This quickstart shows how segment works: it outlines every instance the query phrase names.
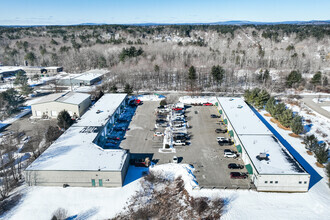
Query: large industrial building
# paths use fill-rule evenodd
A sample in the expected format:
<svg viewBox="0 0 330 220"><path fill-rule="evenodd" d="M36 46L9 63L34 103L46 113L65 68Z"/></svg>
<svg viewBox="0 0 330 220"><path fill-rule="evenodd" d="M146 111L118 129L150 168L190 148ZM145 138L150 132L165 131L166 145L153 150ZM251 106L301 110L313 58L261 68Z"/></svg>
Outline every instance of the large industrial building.
<svg viewBox="0 0 330 220"><path fill-rule="evenodd" d="M95 103L91 109L84 114L78 122L73 125L63 134L41 155L25 170L26 180L29 185L46 186L61 186L98 187L115 187L122 186L126 175L129 164L129 151L121 149L103 149L102 146L106 135L111 131L115 121L123 111L127 103L127 94L105 94L99 101Z"/></svg>
<svg viewBox="0 0 330 220"><path fill-rule="evenodd" d="M83 93L65 92L67 93L56 93L48 95L44 97L36 103L31 105L32 115L33 118L57 118L59 112L65 110L73 117L81 117L85 112L91 104L90 94Z"/></svg>
<svg viewBox="0 0 330 220"><path fill-rule="evenodd" d="M228 132L241 156L250 175L249 176L254 183L258 191L294 192L304 192L308 191L310 179L310 176L299 163L279 141L244 101L243 99L237 98L219 97L216 104L223 120L228 127Z"/></svg>

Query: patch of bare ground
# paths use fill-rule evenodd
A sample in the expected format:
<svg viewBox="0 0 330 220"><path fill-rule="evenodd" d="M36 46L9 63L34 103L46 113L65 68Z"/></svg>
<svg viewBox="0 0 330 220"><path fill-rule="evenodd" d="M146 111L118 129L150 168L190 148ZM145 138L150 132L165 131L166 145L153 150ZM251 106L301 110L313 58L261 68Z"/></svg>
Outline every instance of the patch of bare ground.
<svg viewBox="0 0 330 220"><path fill-rule="evenodd" d="M271 117L271 114L267 113L265 113L264 116L269 117Z"/></svg>
<svg viewBox="0 0 330 220"><path fill-rule="evenodd" d="M279 121L274 118L271 118L270 121L276 124L277 124L278 127L284 130L290 131L292 129L290 127L286 127L282 125Z"/></svg>
<svg viewBox="0 0 330 220"><path fill-rule="evenodd" d="M314 154L310 151L307 151L308 156L309 155L313 155Z"/></svg>
<svg viewBox="0 0 330 220"><path fill-rule="evenodd" d="M124 220L129 219L170 219L220 219L224 206L224 202L221 198L212 200L206 197L201 197L197 198L190 196L184 186L185 184L181 177L174 180L168 180L150 171L150 173L142 179L142 190L138 192L132 197L127 206L122 213L119 213L114 219Z"/></svg>
<svg viewBox="0 0 330 220"><path fill-rule="evenodd" d="M316 166L322 168L326 167L322 164L318 162L316 162Z"/></svg>
<svg viewBox="0 0 330 220"><path fill-rule="evenodd" d="M300 138L301 136L294 133L289 133L289 136L297 138Z"/></svg>

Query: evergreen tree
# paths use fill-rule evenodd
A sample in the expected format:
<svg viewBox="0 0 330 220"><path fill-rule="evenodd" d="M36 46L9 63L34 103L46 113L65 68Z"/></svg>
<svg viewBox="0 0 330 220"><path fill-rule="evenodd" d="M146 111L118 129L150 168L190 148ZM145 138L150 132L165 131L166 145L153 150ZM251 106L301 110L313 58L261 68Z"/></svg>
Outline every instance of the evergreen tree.
<svg viewBox="0 0 330 220"><path fill-rule="evenodd" d="M286 83L287 87L291 88L296 84L300 82L301 82L302 78L302 76L299 72L299 71L294 70L293 72L292 70L286 79Z"/></svg>
<svg viewBox="0 0 330 220"><path fill-rule="evenodd" d="M291 125L293 118L293 113L291 109L286 109L282 114L278 115L278 119L281 124L285 127L289 127Z"/></svg>
<svg viewBox="0 0 330 220"><path fill-rule="evenodd" d="M24 58L24 59L28 61L30 65L34 65L35 60L36 62L36 57L34 53L32 52L30 52L26 54Z"/></svg>
<svg viewBox="0 0 330 220"><path fill-rule="evenodd" d="M317 146L315 150L314 151L315 155L317 159L317 163L318 162L322 164L327 162L328 158L328 154L327 150L326 143L322 142L324 143L317 144Z"/></svg>
<svg viewBox="0 0 330 220"><path fill-rule="evenodd" d="M271 114L272 115L274 114L275 104L276 106L276 101L274 97L270 97L270 98L267 102L265 108L265 110Z"/></svg>
<svg viewBox="0 0 330 220"><path fill-rule="evenodd" d="M269 99L270 97L269 93L265 90L262 90L262 91L258 93L257 97L255 99L255 104L256 108L261 109L263 109L264 106Z"/></svg>
<svg viewBox="0 0 330 220"><path fill-rule="evenodd" d="M125 84L124 93L128 93L126 94L131 95L133 92L133 87L131 87L129 83L127 83Z"/></svg>
<svg viewBox="0 0 330 220"><path fill-rule="evenodd" d="M28 79L24 72L22 71L18 71L16 74L16 79L15 77L14 84L16 85L20 85L18 84L22 85L27 84Z"/></svg>
<svg viewBox="0 0 330 220"><path fill-rule="evenodd" d="M73 124L73 121L69 113L65 110L64 110L60 112L57 118L57 123L59 127L66 130L67 129Z"/></svg>
<svg viewBox="0 0 330 220"><path fill-rule="evenodd" d="M311 80L311 83L314 85L320 85L322 81L322 75L320 71L317 71L319 72L315 73Z"/></svg>
<svg viewBox="0 0 330 220"><path fill-rule="evenodd" d="M190 83L191 91L192 89L194 84L197 78L196 71L195 67L193 66L191 66L188 71L188 79Z"/></svg>
<svg viewBox="0 0 330 220"><path fill-rule="evenodd" d="M318 141L316 137L314 136L316 135L306 135L304 138L304 140L305 148L313 152L315 150L318 143Z"/></svg>
<svg viewBox="0 0 330 220"><path fill-rule="evenodd" d="M117 93L118 91L117 92L118 88L115 86L117 85L112 85L109 90L110 93Z"/></svg>
<svg viewBox="0 0 330 220"><path fill-rule="evenodd" d="M217 65L218 66L212 66L211 73L212 76L214 81L216 82L217 86L217 88L220 84L220 87L223 80L225 72L225 71L221 66Z"/></svg>
<svg viewBox="0 0 330 220"><path fill-rule="evenodd" d="M33 92L33 88L27 84L25 84L20 87L21 93L22 95L26 96L32 93Z"/></svg>
<svg viewBox="0 0 330 220"><path fill-rule="evenodd" d="M160 106L164 106L168 104L167 103L165 99L164 99L160 101Z"/></svg>
<svg viewBox="0 0 330 220"><path fill-rule="evenodd" d="M275 106L274 111L272 115L274 118L278 120L280 115L286 110L286 107L284 103L280 103L276 105Z"/></svg>
<svg viewBox="0 0 330 220"><path fill-rule="evenodd" d="M292 121L291 124L291 126L290 126L293 133L297 134L297 135L301 134L304 130L304 127L302 123L302 117L298 116L295 116Z"/></svg>

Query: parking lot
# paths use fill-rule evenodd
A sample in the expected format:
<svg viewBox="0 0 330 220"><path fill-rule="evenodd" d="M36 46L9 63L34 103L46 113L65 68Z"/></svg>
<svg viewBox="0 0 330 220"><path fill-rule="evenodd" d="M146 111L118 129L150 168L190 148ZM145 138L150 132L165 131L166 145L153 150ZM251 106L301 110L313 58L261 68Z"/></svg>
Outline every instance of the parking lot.
<svg viewBox="0 0 330 220"><path fill-rule="evenodd" d="M174 155L178 157L180 163L192 164L195 168L195 174L200 187L209 188L229 188L233 189L240 188L242 189L253 188L250 179L230 179L230 172L236 171L241 172L247 172L246 168L239 170L234 170L228 169L228 164L233 163L244 164L240 157L235 159L231 158L224 158L224 149L236 150L234 146L220 146L215 139L220 136L227 137L228 133L222 134L215 133L215 128L225 128L220 122L220 118L211 118L210 115L213 114L219 115L215 106L192 106L186 110L187 119L190 126L188 132L191 136L190 145L182 146L175 146L176 153L159 153L159 149L163 147L162 137L154 137L156 115L155 110L158 106L160 102L146 102L138 107L133 117L128 130L124 139L121 143L120 148L129 149L133 156L138 155L153 157L151 159L158 164L171 162Z"/></svg>

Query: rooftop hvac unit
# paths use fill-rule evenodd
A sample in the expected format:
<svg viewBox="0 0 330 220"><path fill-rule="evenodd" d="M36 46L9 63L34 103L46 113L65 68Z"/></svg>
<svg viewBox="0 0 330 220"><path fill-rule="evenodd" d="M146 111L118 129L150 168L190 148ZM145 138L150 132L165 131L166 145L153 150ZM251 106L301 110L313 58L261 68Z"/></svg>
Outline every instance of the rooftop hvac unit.
<svg viewBox="0 0 330 220"><path fill-rule="evenodd" d="M261 161L262 160L266 160L267 161L270 159L268 157L269 155L265 153L261 153L255 157L257 158L257 159Z"/></svg>

